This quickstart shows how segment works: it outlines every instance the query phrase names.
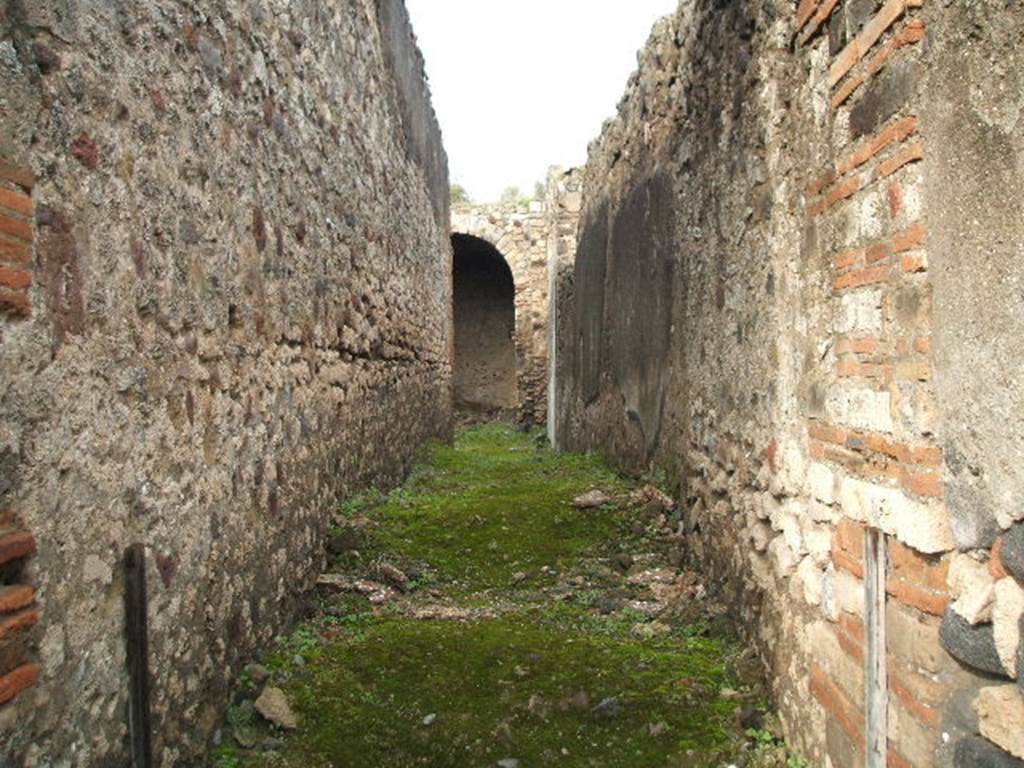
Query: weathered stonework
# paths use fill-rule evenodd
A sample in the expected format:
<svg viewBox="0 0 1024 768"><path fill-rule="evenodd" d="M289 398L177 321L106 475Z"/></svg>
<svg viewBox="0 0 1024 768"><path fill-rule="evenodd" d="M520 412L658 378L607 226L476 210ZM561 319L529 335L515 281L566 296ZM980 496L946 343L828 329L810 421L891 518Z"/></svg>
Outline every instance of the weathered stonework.
<svg viewBox="0 0 1024 768"><path fill-rule="evenodd" d="M983 735L969 705L991 681L975 672L1018 678L1020 594L1000 556L1021 517L1019 357L1009 351L1024 327L1020 298L1011 299L1024 244L1019 120L1024 94L1019 55L1008 40L1024 31L1021 15L994 1L951 6L924 0L870 0L718 3L695 0L657 25L615 117L591 147L573 276L555 292L555 433L562 448L603 450L631 470L664 469L680 485L692 563L730 595L774 682L782 722L792 742L816 764L860 766L872 750L891 765L965 765ZM864 545L884 533L884 585L877 600L866 578L876 563Z"/></svg>
<svg viewBox="0 0 1024 768"><path fill-rule="evenodd" d="M550 286L549 260L552 254L567 253L569 233L575 231L579 202L579 182L575 173L553 168L548 177L546 200L533 202L526 210L517 206L481 205L462 206L453 210L451 228L453 234L479 238L497 249L511 270L515 293L515 338L517 393L515 412L519 420L538 425L546 424L549 381L549 296Z"/></svg>
<svg viewBox="0 0 1024 768"><path fill-rule="evenodd" d="M450 256L446 162L404 6L400 1L320 3L309 0L220 0L214 3L35 0L0 7L0 531L0 764L15 766L126 765L126 696L122 552L134 541L147 545L153 709L157 765L188 765L206 747L234 672L302 609L301 596L320 570L325 532L339 497L370 482L384 485L402 476L424 441L450 435ZM33 547L14 547L26 534Z"/></svg>

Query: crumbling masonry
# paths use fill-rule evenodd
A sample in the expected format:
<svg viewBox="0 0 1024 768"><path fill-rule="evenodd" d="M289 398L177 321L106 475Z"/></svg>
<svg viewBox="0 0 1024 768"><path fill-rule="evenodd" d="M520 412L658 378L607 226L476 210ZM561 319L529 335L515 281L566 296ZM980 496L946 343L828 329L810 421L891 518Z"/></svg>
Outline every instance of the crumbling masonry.
<svg viewBox="0 0 1024 768"><path fill-rule="evenodd" d="M942 3L931 0L817 0L728 3L696 0L657 26L618 112L591 149L584 177L585 200L574 274L557 287L555 437L562 448L603 450L631 468L663 467L679 484L691 561L731 596L765 661L788 736L816 765L1019 766L1024 758L1024 553L1022 359L1016 348L1024 326L1020 263L1024 252L1023 60L1021 11L998 2Z"/></svg>
<svg viewBox="0 0 1024 768"><path fill-rule="evenodd" d="M663 470L678 488L690 562L729 598L765 665L788 739L817 766L1019 766L1024 764L1024 431L1021 260L1024 255L1024 15L1000 0L690 0L657 25L615 118L606 124L581 175L554 173L543 208L530 214L470 210L449 225L447 167L414 39L401 0L240 0L97 3L90 0L12 0L0 9L0 766L125 765L128 753L124 550L144 544L148 573L154 750L159 766L189 766L203 754L239 667L297 615L320 566L331 510L353 489L400 479L424 441L449 438L460 363L452 232L496 253L511 277L512 309L495 327L512 334L513 375L468 377L502 385L500 406L547 428L560 448L603 451L630 471Z"/></svg>

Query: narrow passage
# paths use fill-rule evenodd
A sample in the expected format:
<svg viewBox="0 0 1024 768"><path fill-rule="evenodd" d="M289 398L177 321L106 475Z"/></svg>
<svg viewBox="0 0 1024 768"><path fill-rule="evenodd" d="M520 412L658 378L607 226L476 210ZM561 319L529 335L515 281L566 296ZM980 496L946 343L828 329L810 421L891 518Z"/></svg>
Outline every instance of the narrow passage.
<svg viewBox="0 0 1024 768"><path fill-rule="evenodd" d="M796 765L770 733L756 667L734 635L723 608L707 595L698 575L680 568L682 539L672 534L678 523L671 499L655 487L626 480L607 469L597 458L552 453L539 433L525 434L502 425L486 425L463 432L454 446L434 446L404 487L389 494L367 493L342 505L331 541L331 568L320 580L318 614L288 637L262 663L247 667L239 695L227 714L214 766L305 768L611 766L620 768Z"/></svg>

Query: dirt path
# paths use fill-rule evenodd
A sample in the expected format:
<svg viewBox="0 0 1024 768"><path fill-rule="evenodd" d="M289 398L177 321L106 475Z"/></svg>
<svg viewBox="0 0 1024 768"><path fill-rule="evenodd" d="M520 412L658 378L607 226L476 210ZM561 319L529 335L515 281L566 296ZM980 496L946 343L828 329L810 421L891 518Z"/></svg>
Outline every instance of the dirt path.
<svg viewBox="0 0 1024 768"><path fill-rule="evenodd" d="M555 454L540 446L539 437L487 425L463 433L454 447L436 447L404 487L385 497L371 492L342 506L331 542L333 566L321 579L321 614L290 636L261 664L248 667L239 697L228 713L213 765L310 768L610 766L617 768L730 765L797 766L763 724L761 695L752 663L697 575L680 569L682 539L676 535L673 501L652 486L626 482L594 458Z"/></svg>

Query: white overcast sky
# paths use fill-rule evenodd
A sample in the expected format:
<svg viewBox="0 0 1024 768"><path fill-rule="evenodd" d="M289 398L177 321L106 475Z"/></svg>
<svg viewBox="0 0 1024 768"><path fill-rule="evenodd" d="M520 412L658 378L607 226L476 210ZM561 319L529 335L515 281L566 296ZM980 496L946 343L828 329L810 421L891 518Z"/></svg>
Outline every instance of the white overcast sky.
<svg viewBox="0 0 1024 768"><path fill-rule="evenodd" d="M676 0L405 0L424 56L434 104L442 129L452 182L462 184L475 201L494 201L507 186L518 186L524 193L532 193L534 183L544 178L549 165L575 166L585 162L587 144L599 134L603 121L614 113L629 76L636 67L636 53L644 44L656 19L676 9Z"/></svg>

